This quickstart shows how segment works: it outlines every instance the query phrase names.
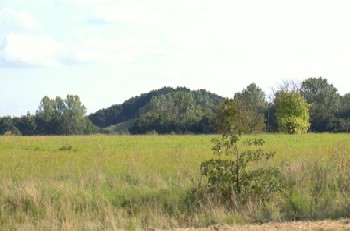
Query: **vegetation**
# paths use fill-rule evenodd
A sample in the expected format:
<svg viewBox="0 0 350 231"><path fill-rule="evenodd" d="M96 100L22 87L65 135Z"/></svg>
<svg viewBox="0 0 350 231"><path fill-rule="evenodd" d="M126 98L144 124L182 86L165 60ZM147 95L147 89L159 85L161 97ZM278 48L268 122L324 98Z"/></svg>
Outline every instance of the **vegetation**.
<svg viewBox="0 0 350 231"><path fill-rule="evenodd" d="M234 100L226 99L223 103L219 105L217 112L216 119L217 129L221 134L226 135L234 133L238 134L245 133L262 132L265 127L264 119L263 114L256 113L253 108L246 104L240 100Z"/></svg>
<svg viewBox="0 0 350 231"><path fill-rule="evenodd" d="M250 148L241 152L240 148L239 141L242 134L249 133L259 129L259 114L258 105L245 107L241 107L243 100L250 100L252 97L242 97L242 99L226 100L219 108L218 115L219 127L222 134L221 139L212 139L215 145L212 149L217 158L205 161L201 163L201 174L206 180L199 185L194 191L196 198L198 193L203 195L215 204L222 204L231 209L238 209L248 202L265 203L278 193L284 191L286 179L280 169L276 167L253 167L249 165L254 162L260 162L265 160L269 160L274 157L274 152L264 152L262 147L264 143L264 139L247 139L244 143ZM263 120L260 120L260 124L263 124ZM245 96L243 91L241 96ZM257 88L253 85L253 89ZM282 101L281 104L286 104Z"/></svg>
<svg viewBox="0 0 350 231"><path fill-rule="evenodd" d="M215 139L212 141L216 144L213 149L214 153L218 158L205 161L201 164L201 175L207 178L203 185L202 181L196 190L208 197L217 204L223 204L231 208L239 208L248 202L265 203L275 196L275 194L284 190L286 180L280 169L276 167L260 167L253 168L249 165L254 162L268 161L274 157L274 152L264 152L262 147L264 143L264 139L249 139L244 142L250 149L240 152L238 143L239 139L239 135L231 135L229 136L223 136L221 140Z"/></svg>
<svg viewBox="0 0 350 231"><path fill-rule="evenodd" d="M131 134L173 134L211 134L219 132L222 127L217 130L217 125L223 122L218 116L222 113L224 98L204 90L192 90L182 87L175 88L166 87L132 98L119 105L114 105L91 114L87 118L85 109L78 96L68 96L64 100L59 97L52 99L44 96L35 115L28 114L21 117L0 117L0 134L25 135L76 135L96 133ZM239 113L241 118L241 124L248 124L251 128L251 132L275 132L280 131L294 133L305 132L309 129L313 132L350 132L350 93L340 97L337 89L325 79L321 78L308 78L299 85L292 82L284 82L274 93L272 102L267 102L266 95L254 82L240 92L234 94L233 99L227 98L226 104L232 104ZM298 98L299 104L304 100L309 104L309 117L304 113L303 118L296 114L300 112L297 107L291 107L287 104L285 108L289 107L289 117L277 110L277 106L281 109L281 104L277 105L281 97L282 93L291 93L300 94L303 98Z"/></svg>
<svg viewBox="0 0 350 231"><path fill-rule="evenodd" d="M109 126L132 121L129 128L130 132L140 134L145 134L154 131L158 133L169 133L173 132L178 133L212 133L216 130L213 126L214 115L216 107L224 98L204 90L192 91L186 88L181 87L175 88L166 87L132 98L119 105L114 105L108 108L100 110L88 116L94 124L104 128Z"/></svg>
<svg viewBox="0 0 350 231"><path fill-rule="evenodd" d="M309 112L308 110L309 106L304 99L300 94L291 92L291 93L280 92L275 99L275 103L277 120L279 131L284 132L291 134L307 132L310 126L309 119Z"/></svg>
<svg viewBox="0 0 350 231"><path fill-rule="evenodd" d="M0 135L9 132L14 135L23 135L27 136L38 135L76 135L91 134L97 132L98 130L86 116L86 108L81 102L79 96L67 95L66 99L63 99L58 96L53 100L46 96L41 100L39 107L35 115L28 114L19 118L4 117L0 119Z"/></svg>
<svg viewBox="0 0 350 231"><path fill-rule="evenodd" d="M216 129L215 124L215 114L217 106L222 99L215 95L211 94L204 90L200 90L196 91L176 91L158 96L153 96L148 104L140 110L140 114L133 126L130 128L130 132L136 134L142 134L154 131L161 134L174 132L178 134L189 133L215 133Z"/></svg>
<svg viewBox="0 0 350 231"><path fill-rule="evenodd" d="M307 103L311 105L310 111L311 123L311 131L318 132L329 132L336 131L341 128L336 124L338 119L338 114L340 110L340 102L341 98L337 89L333 85L328 83L327 79L319 78L310 78L302 82L300 92L301 94L307 102Z"/></svg>
<svg viewBox="0 0 350 231"><path fill-rule="evenodd" d="M199 165L212 157L211 140L217 136L115 136L55 137L0 137L0 226L4 230L92 230L131 229L151 227L160 228L187 227L207 227L214 224L258 223L273 221L333 219L350 216L350 190L349 161L350 155L349 138L348 134L325 134L304 134L297 136L269 134L258 135L266 141L264 148L265 152L276 152L275 157L269 161L251 162L247 168L247 172L253 167L279 167L286 177L286 189L262 205L249 200L237 209L214 204L199 195L194 196L192 190L194 183L198 185L201 180ZM250 139L255 140L257 136L243 136L242 140ZM249 149L239 140L242 152Z"/></svg>

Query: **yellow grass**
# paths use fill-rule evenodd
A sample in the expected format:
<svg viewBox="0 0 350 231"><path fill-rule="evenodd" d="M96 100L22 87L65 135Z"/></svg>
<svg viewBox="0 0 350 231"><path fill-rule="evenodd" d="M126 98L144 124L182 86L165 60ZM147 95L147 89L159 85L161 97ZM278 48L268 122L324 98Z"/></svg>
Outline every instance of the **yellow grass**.
<svg viewBox="0 0 350 231"><path fill-rule="evenodd" d="M189 207L186 199L192 188L200 179L199 167L201 162L213 157L211 139L216 136L95 136L73 137L9 137L0 137L0 226L5 230L96 230L130 229L151 227L162 228L197 227L207 227L214 224L229 224L250 222L251 218L246 219L246 215L235 211L229 212L218 207L206 210ZM275 165L283 161L288 162L297 173L305 161L329 159L332 154L350 156L350 134L308 134L297 136L274 134L249 136L266 140L265 150L276 151ZM280 215L274 217L279 219Z"/></svg>

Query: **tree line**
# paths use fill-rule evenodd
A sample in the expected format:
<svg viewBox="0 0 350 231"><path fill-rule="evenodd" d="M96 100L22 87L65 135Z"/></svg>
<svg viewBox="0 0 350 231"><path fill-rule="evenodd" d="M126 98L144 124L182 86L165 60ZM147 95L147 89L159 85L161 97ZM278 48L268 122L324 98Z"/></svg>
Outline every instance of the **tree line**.
<svg viewBox="0 0 350 231"><path fill-rule="evenodd" d="M72 95L66 95L68 96L64 99L58 96L54 100L46 96L42 99L35 115L28 114L20 117L9 117L9 116L0 118L0 134L25 135L25 136L42 135L82 135L91 134L99 132L99 129L90 121L86 115L86 109L78 96Z"/></svg>
<svg viewBox="0 0 350 231"><path fill-rule="evenodd" d="M86 116L86 109L78 96L69 95L64 99L58 97L51 99L46 96L41 100L38 109L34 115L28 114L21 117L0 117L0 135L6 132L16 135L80 135L98 133L108 133L110 127L125 123L129 125L116 132L125 132L133 134L140 134L153 133L166 134L170 133L183 134L189 133L194 134L215 133L224 129L243 129L250 132L278 132L297 133L309 131L314 132L350 132L350 93L341 96L336 88L323 77L317 78L308 78L298 85L291 81L285 82L275 89L271 100L268 101L265 92L253 82L240 92L235 93L230 100L204 90L193 91L183 87L174 88L166 87L133 97L122 104L116 104ZM225 113L231 113L237 122L229 125L225 119Z"/></svg>

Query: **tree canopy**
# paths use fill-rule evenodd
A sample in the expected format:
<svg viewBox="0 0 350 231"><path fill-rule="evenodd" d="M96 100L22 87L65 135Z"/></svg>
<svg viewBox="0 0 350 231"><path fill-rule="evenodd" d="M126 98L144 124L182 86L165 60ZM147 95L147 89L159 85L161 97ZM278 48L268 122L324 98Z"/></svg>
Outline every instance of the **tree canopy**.
<svg viewBox="0 0 350 231"><path fill-rule="evenodd" d="M24 116L17 118L6 117L0 118L0 131L3 135L7 130L16 135L24 135L28 136L33 135L78 135L89 134L99 131L86 116L86 108L81 102L79 96L73 95L67 95L66 100L58 96L55 99L51 99L47 96L43 97L40 103L35 115L28 114Z"/></svg>
<svg viewBox="0 0 350 231"><path fill-rule="evenodd" d="M302 96L306 99L307 103L311 105L310 111L311 123L311 131L320 132L330 131L334 131L335 126L333 124L336 119L336 115L339 111L340 107L340 96L337 89L331 84L329 84L327 79L321 78L309 78L303 81L301 87L300 92Z"/></svg>
<svg viewBox="0 0 350 231"><path fill-rule="evenodd" d="M158 96L153 96L148 104L140 110L139 116L134 125L129 129L133 133L145 133L153 131L160 133L168 133L172 132L179 133L211 133L215 132L214 120L216 107L220 100L220 98L204 90L199 90L197 91L177 91Z"/></svg>
<svg viewBox="0 0 350 231"><path fill-rule="evenodd" d="M224 129L230 132L242 132L246 133L263 131L272 132L281 131L295 133L307 131L310 125L310 131L317 132L350 132L350 93L340 96L337 89L324 78L307 78L299 85L292 81L284 81L274 95L274 101L268 102L262 89L253 82L240 92L235 93L233 98L226 100L222 97L204 90L191 90L184 87L173 88L166 87L133 97L120 104L113 105L108 108L102 109L87 116L85 107L78 96L69 95L65 98L57 97L52 99L47 96L43 97L34 115L28 113L20 117L0 117L0 135L5 133L16 135L79 135L95 133L121 133L128 132L134 134L143 134L156 132L161 134L170 133L182 134L187 133L202 134L215 133ZM224 113L231 113L230 122L222 119ZM307 107L311 119L309 120L306 115Z"/></svg>
<svg viewBox="0 0 350 231"><path fill-rule="evenodd" d="M286 93L282 92L276 97L275 102L276 112L278 127L279 131L288 133L293 134L307 132L310 126L309 119L309 112L308 110L309 106L304 98L299 94L294 92Z"/></svg>

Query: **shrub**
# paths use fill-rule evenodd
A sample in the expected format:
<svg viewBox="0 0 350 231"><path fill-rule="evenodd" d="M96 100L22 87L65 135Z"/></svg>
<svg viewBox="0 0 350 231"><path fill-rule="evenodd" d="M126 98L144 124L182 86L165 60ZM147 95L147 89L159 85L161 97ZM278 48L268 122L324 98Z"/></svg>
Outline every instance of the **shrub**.
<svg viewBox="0 0 350 231"><path fill-rule="evenodd" d="M255 168L249 164L265 160L269 160L274 157L274 153L270 152L264 152L263 148L264 140L260 139L248 140L243 143L249 147L247 150L240 152L238 144L239 138L237 135L232 135L228 136L223 136L221 140L217 139L213 140L214 144L213 151L218 158L205 161L201 165L201 174L206 180L204 184L199 189L206 191L210 197L221 203L231 206L236 206L251 200L263 203L270 200L274 194L282 191L285 187L285 178L279 168L273 167L264 167Z"/></svg>

